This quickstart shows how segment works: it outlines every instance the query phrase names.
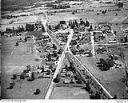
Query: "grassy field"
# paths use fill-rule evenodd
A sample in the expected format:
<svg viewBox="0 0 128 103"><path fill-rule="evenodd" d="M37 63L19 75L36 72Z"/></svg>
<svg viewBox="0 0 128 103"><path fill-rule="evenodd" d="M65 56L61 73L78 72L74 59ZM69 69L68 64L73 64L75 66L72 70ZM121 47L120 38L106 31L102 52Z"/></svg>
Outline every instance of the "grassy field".
<svg viewBox="0 0 128 103"><path fill-rule="evenodd" d="M17 47L15 47L15 45L16 41L20 38L16 37L12 37L8 38L2 38L2 43L3 43L1 48L2 50L2 56L1 54L2 62L2 68L3 72L2 77L2 81L4 81L2 84L2 92L3 90L2 97L4 98L31 99L29 98L36 99L43 99L45 95L48 88L49 82L50 84L51 79L46 78L40 79L36 79L36 80L32 82L28 82L27 80L16 80L15 83L16 83L13 89L11 90L6 89L11 81L10 78L14 73L19 73L23 71L27 65L36 65L39 63L34 61L35 57L34 52L32 54L31 49L32 49L30 45L32 44L33 46L33 42L31 38L27 43L22 43ZM103 72L98 69L95 64L96 64L96 60L94 58L78 57L79 60L84 64L88 65L90 70L98 79L110 92L113 95L118 94L116 95L120 98L127 97L126 91L125 90L125 86L122 80L123 77L124 79L124 74L123 70L119 69L112 69L108 71ZM86 17L87 18L89 22L93 23L104 22L108 22L117 17L119 18L128 16L127 14L128 14L127 6L120 10L122 11L114 11L114 10L119 8L115 7L101 7L97 8L89 7L88 9L92 10L93 11L89 12L85 10L74 15L70 12L63 12L53 15L49 16L49 21L55 23L56 23L61 20L65 20L65 18L72 17L70 18L75 17L79 19L83 18L84 21ZM67 88L55 88L53 92L52 98L56 99L60 98L65 99L75 99L73 98L84 99L89 97L87 93L79 88L71 88L73 89ZM35 3L43 1L41 0L3 0L2 5L2 10L14 10L22 9L25 7L33 5ZM36 88L38 88L41 90L41 94L37 95L37 96L33 94ZM112 28L117 31L119 31L118 34L119 36L121 33L119 29L120 25L116 26L115 24ZM107 12L105 15L101 14L100 9L101 10L106 10L105 9L110 10L108 9L112 10L111 12ZM126 49L125 53L127 62L128 62L128 58L127 51ZM100 13L100 15L97 15L97 13ZM118 13L118 16L116 16L116 13ZM96 56L100 57L100 54ZM84 95L87 95L87 97L84 97Z"/></svg>
<svg viewBox="0 0 128 103"><path fill-rule="evenodd" d="M105 56L105 54L101 55L97 54L95 58L94 57L90 57L82 56L77 57L81 62L82 64L87 66L90 71L103 85L110 93L110 94L114 95L116 94L118 98L127 98L128 96L128 95L125 88L126 86L124 81L125 79L125 72L124 68L114 68L107 71L101 71L97 66L96 68L96 63L99 58L107 58L102 56ZM107 7L87 8L93 11L91 12L87 12L86 10L82 12L78 13L73 16L75 16L79 18L83 18L83 21L86 18L92 23L106 22L110 22L111 21L115 18L117 18L128 17L127 13L128 15L127 5L122 9L119 10L121 11L116 11L114 10L119 9L115 6L111 7ZM121 28L120 30L121 25L115 25L116 23L115 24L111 24L112 29L117 31L117 35L119 38L122 34ZM104 15L99 11L102 10L106 10L104 9L110 10L112 11L108 12ZM125 54L125 58L128 63L128 59L127 58L128 56L126 52L128 51L126 48L124 52ZM115 53L120 51L116 49L112 51ZM114 15L117 13L118 13L118 16ZM99 15L96 14L99 13Z"/></svg>
<svg viewBox="0 0 128 103"><path fill-rule="evenodd" d="M89 93L87 92L83 89L76 87L77 88L73 87L75 88L65 87L56 87L56 89L55 87L53 91L50 99L89 99Z"/></svg>
<svg viewBox="0 0 128 103"><path fill-rule="evenodd" d="M18 47L15 46L15 42L20 39L18 38L20 37L11 37L9 38L2 38L2 98L13 99L43 99L45 97L48 87L49 84L51 80L50 78L43 78L35 79L34 81L30 82L25 79L23 80L18 79L14 80L15 84L14 88L12 89L8 89L6 88L10 85L8 84L13 81L11 78L13 74L19 74L25 69L27 65L38 65L39 63L40 62L36 62L35 59L36 58L34 52L31 52L32 48L31 48L30 44L33 43L32 39L29 39L27 43L20 43ZM39 95L35 95L33 94L37 88L41 90L41 93Z"/></svg>

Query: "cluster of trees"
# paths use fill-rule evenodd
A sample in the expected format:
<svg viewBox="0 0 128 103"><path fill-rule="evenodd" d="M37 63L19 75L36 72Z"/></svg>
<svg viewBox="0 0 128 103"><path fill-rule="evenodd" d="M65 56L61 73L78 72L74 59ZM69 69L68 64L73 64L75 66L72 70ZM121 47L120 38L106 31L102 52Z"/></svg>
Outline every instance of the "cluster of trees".
<svg viewBox="0 0 128 103"><path fill-rule="evenodd" d="M123 4L124 3L120 2L118 4L117 2L117 6L120 8L123 8Z"/></svg>
<svg viewBox="0 0 128 103"><path fill-rule="evenodd" d="M69 27L72 29L80 28L81 24L82 25L85 27L89 27L90 25L89 21L88 20L84 21L83 21L81 17L80 22L79 24L77 21L78 20L70 20L68 24L68 28ZM56 25L54 27L50 25L48 26L51 31L53 28L57 31L59 29L64 27L62 26L67 24L66 23L65 21L61 21Z"/></svg>
<svg viewBox="0 0 128 103"><path fill-rule="evenodd" d="M107 12L107 10L103 10L102 13L103 14L105 15Z"/></svg>
<svg viewBox="0 0 128 103"><path fill-rule="evenodd" d="M78 22L75 20L71 21L69 21L69 25L73 30L74 28L79 26Z"/></svg>
<svg viewBox="0 0 128 103"><path fill-rule="evenodd" d="M26 31L34 31L35 27L34 24L26 24Z"/></svg>
<svg viewBox="0 0 128 103"><path fill-rule="evenodd" d="M5 32L9 33L13 33L14 31L14 30L10 28L6 28L6 31Z"/></svg>
<svg viewBox="0 0 128 103"><path fill-rule="evenodd" d="M127 35L122 37L121 36L120 40L123 44L124 43L128 42L128 36Z"/></svg>
<svg viewBox="0 0 128 103"><path fill-rule="evenodd" d="M55 44L53 44L53 47L56 51L57 48Z"/></svg>
<svg viewBox="0 0 128 103"><path fill-rule="evenodd" d="M77 10L74 10L72 13L73 15L77 13Z"/></svg>
<svg viewBox="0 0 128 103"><path fill-rule="evenodd" d="M16 32L21 32L25 31L25 29L22 25L22 27L19 26Z"/></svg>
<svg viewBox="0 0 128 103"><path fill-rule="evenodd" d="M50 52L47 56L48 61L51 61L51 55Z"/></svg>
<svg viewBox="0 0 128 103"><path fill-rule="evenodd" d="M83 21L81 17L80 22L79 24L76 20L70 21L69 20L69 25L73 30L75 27L79 28L81 26L79 25L84 25L85 27L89 27L90 25L89 21L88 20L84 21Z"/></svg>
<svg viewBox="0 0 128 103"><path fill-rule="evenodd" d="M63 29L64 29L63 25L66 25L66 22L64 21L60 21L58 24L53 26L49 25L48 26L49 30L56 31L62 28Z"/></svg>
<svg viewBox="0 0 128 103"><path fill-rule="evenodd" d="M13 28L9 28L7 27L5 31L7 33L18 33L26 31L34 31L37 25L35 27L35 24L26 24L25 28L22 24L22 26L18 26L17 28L11 27ZM45 31L45 29L43 25L41 25L41 28L44 33ZM37 28L38 30L38 27Z"/></svg>
<svg viewBox="0 0 128 103"><path fill-rule="evenodd" d="M6 31L4 32L9 33L15 33L16 32L17 33L25 31L25 28L23 26L19 26L16 30L13 26L12 30L11 28L6 28Z"/></svg>
<svg viewBox="0 0 128 103"><path fill-rule="evenodd" d="M35 27L34 24L26 24L26 27L20 26L16 28L12 27L14 28L6 28L5 32L8 33L17 33L27 31L34 31Z"/></svg>
<svg viewBox="0 0 128 103"><path fill-rule="evenodd" d="M62 54L63 50L61 48L58 50L58 54Z"/></svg>
<svg viewBox="0 0 128 103"><path fill-rule="evenodd" d="M72 40L70 44L71 45L77 45L77 41L76 40Z"/></svg>
<svg viewBox="0 0 128 103"><path fill-rule="evenodd" d="M26 31L34 31L34 30L39 28L39 26L40 26L43 32L47 32L46 31L43 25L39 23L40 24L26 24Z"/></svg>
<svg viewBox="0 0 128 103"><path fill-rule="evenodd" d="M98 66L100 70L105 71L109 70L111 66L112 68L114 64L114 62L112 58L107 58L106 60L102 58L99 59L101 60L97 63L97 67Z"/></svg>
<svg viewBox="0 0 128 103"><path fill-rule="evenodd" d="M48 61L52 61L52 57L56 57L54 58L58 59L58 53L55 51L53 51L52 54L48 53L50 54L46 55Z"/></svg>

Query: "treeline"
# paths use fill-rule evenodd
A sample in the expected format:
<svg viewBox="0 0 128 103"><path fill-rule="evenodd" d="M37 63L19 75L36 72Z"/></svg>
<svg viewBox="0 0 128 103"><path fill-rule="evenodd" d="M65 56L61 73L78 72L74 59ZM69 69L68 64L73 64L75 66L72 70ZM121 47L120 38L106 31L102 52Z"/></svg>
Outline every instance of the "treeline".
<svg viewBox="0 0 128 103"><path fill-rule="evenodd" d="M22 26L19 26L16 30L13 26L12 30L11 28L6 28L6 31L4 32L9 33L15 33L24 32L25 30L26 29Z"/></svg>
<svg viewBox="0 0 128 103"><path fill-rule="evenodd" d="M33 31L37 29L38 29L38 25L36 24L26 24L25 28L24 26L20 26L16 28L12 27L13 28L6 28L5 32L8 33L18 33L26 31ZM45 29L43 25L40 25L42 32L45 32Z"/></svg>
<svg viewBox="0 0 128 103"><path fill-rule="evenodd" d="M63 9L70 8L70 5L53 5L53 9Z"/></svg>

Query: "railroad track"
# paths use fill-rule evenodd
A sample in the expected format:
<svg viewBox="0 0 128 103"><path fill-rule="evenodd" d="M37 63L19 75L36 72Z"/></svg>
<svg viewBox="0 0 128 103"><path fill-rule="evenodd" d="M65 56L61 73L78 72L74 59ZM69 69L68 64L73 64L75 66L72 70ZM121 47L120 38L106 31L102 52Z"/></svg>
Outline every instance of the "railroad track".
<svg viewBox="0 0 128 103"><path fill-rule="evenodd" d="M74 56L71 52L69 48L69 45L72 39L73 35L73 30L69 31L71 32L69 36L68 35L68 40L66 44L63 52L62 53L61 57L59 59L57 67L53 77L47 93L45 97L45 99L50 99L51 94L54 87L54 82L53 81L57 76L60 72L63 60L64 60L65 56L70 60L70 62L77 63L75 64L79 63L82 68L84 68L84 70L88 73L91 78L92 78L93 82L95 82L95 86L99 88L98 89L102 90L100 89L102 89L103 93L102 93L105 97L103 98L113 98L113 97L109 92L97 79L89 70L87 66L83 65L77 58L77 57ZM84 77L79 69L77 69L78 72L82 80L82 82L83 80L85 84L86 82L86 81ZM45 25L46 30L47 28L45 23ZM53 37L50 38L53 39ZM75 61L76 59L76 62Z"/></svg>
<svg viewBox="0 0 128 103"><path fill-rule="evenodd" d="M67 52L67 56L71 63L72 62L76 64L76 67L78 67L79 63L81 67L84 68L84 69L89 75L93 80L94 81L95 81L97 86L101 88L105 94L104 94L106 99L107 97L109 99L114 97L109 93L109 92L97 79L89 70L87 66L83 65L78 59L78 58L74 56L71 52ZM79 72L78 68L77 71ZM83 80L84 78L81 79ZM82 77L84 76L80 76Z"/></svg>

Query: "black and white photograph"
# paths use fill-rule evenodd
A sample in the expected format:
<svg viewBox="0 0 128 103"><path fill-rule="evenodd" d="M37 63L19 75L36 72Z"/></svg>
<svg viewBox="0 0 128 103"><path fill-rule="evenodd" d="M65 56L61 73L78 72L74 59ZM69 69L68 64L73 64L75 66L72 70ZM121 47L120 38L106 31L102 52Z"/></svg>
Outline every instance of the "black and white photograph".
<svg viewBox="0 0 128 103"><path fill-rule="evenodd" d="M73 100L82 100L86 102L86 100L115 100L115 103L128 103L127 98L128 100L128 0L0 0L1 4L0 45L0 63L1 67L0 74L0 99L3 100L15 99L24 100L66 100L64 101Z"/></svg>

